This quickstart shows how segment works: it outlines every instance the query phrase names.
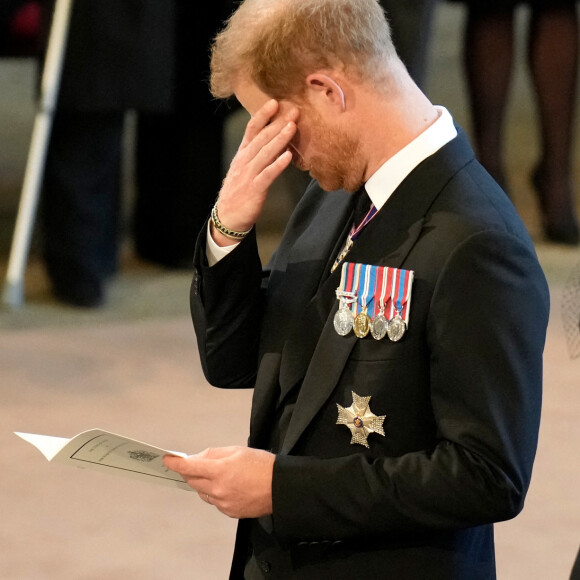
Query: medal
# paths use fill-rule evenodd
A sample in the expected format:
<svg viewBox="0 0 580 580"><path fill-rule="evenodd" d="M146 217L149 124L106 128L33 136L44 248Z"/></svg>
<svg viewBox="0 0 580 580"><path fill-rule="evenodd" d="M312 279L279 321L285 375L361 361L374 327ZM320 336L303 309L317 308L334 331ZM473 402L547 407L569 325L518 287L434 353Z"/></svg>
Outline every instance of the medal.
<svg viewBox="0 0 580 580"><path fill-rule="evenodd" d="M364 338L369 333L370 327L370 319L367 314L366 306L363 311L358 313L354 320L353 327L355 335L359 338Z"/></svg>
<svg viewBox="0 0 580 580"><path fill-rule="evenodd" d="M347 336L353 327L354 321L353 315L351 309L346 305L349 298L345 296L340 297L341 302L339 308L334 317L333 321L335 330L340 336ZM350 298L351 303L357 298Z"/></svg>
<svg viewBox="0 0 580 580"><path fill-rule="evenodd" d="M372 312L372 304L374 300L375 273L376 269L370 265L356 264L356 271L358 272L359 284L359 289L362 284L363 291L358 293L358 313L355 317L353 327L355 335L359 338L366 337L370 329L370 318L367 313L369 306Z"/></svg>
<svg viewBox="0 0 580 580"><path fill-rule="evenodd" d="M382 310L371 320L370 326L370 330L372 337L376 340L382 340L386 336L387 332L388 322L384 314L384 309L380 309Z"/></svg>
<svg viewBox="0 0 580 580"><path fill-rule="evenodd" d="M362 445L369 448L368 440L369 434L376 433L385 436L383 425L386 416L377 416L370 410L369 403L372 396L361 397L352 391L353 402L350 407L345 408L337 403L338 413L337 424L342 424L347 426L351 432L352 436L350 443Z"/></svg>
<svg viewBox="0 0 580 580"><path fill-rule="evenodd" d="M391 308L394 309L394 313L387 326L387 334L390 340L397 343L404 335L407 329L407 323L412 283L414 278L414 272L409 270L397 270L393 286L393 291L391 296L392 302Z"/></svg>
<svg viewBox="0 0 580 580"><path fill-rule="evenodd" d="M336 331L340 336L344 336L348 335L352 328L354 323L351 310L346 307L341 305L339 309L336 313L334 317L334 327Z"/></svg>
<svg viewBox="0 0 580 580"><path fill-rule="evenodd" d="M379 310L377 314L372 318L370 325L370 330L372 337L376 340L381 340L386 336L388 321L384 314L386 304L385 299L387 295L387 290L390 280L392 284L392 280L391 269L384 267L378 267L378 272L376 278L377 282L376 283L375 296L377 295L377 291L380 287L380 296L377 301L376 306Z"/></svg>
<svg viewBox="0 0 580 580"><path fill-rule="evenodd" d="M358 338L363 339L370 333L375 340L381 340L387 335L392 342L398 342L403 338L408 328L408 324L412 285L414 278L414 271L387 267L345 262L342 266L340 287L335 291L340 304L333 320L335 331L341 336L347 336L352 329Z"/></svg>
<svg viewBox="0 0 580 580"><path fill-rule="evenodd" d="M336 291L336 296L340 303L339 309L335 314L333 321L335 330L340 336L344 336L348 335L353 327L354 320L354 316L350 305L356 302L357 297L356 293L352 291L355 282L354 277L355 264L344 263L341 273L341 282L339 287Z"/></svg>
<svg viewBox="0 0 580 580"><path fill-rule="evenodd" d="M395 315L388 323L386 331L388 336L390 340L394 342L398 342L402 338L406 332L407 326L405 322L398 312Z"/></svg>

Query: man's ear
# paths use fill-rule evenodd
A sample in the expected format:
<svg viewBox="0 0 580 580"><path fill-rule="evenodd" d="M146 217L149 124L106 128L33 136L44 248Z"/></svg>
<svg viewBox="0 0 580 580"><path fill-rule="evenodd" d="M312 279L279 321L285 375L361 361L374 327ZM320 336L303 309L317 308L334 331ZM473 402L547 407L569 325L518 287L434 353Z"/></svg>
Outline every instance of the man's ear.
<svg viewBox="0 0 580 580"><path fill-rule="evenodd" d="M337 107L341 112L346 110L346 100L344 92L340 86L334 79L327 75L322 73L311 73L306 79L307 88L314 92L313 96L322 100L324 100L325 104L333 107Z"/></svg>

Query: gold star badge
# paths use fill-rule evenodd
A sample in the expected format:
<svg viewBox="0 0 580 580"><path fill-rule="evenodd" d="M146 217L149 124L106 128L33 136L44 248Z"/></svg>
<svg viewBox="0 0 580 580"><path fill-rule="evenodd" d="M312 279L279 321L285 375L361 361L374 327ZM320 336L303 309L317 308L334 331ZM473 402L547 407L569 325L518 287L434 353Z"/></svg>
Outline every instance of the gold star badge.
<svg viewBox="0 0 580 580"><path fill-rule="evenodd" d="M377 416L370 410L369 405L371 396L361 397L352 391L353 401L351 407L345 408L338 404L338 415L337 424L344 424L349 428L352 434L351 444L359 444L369 448L367 438L372 433L377 433L385 437L383 426L386 416Z"/></svg>

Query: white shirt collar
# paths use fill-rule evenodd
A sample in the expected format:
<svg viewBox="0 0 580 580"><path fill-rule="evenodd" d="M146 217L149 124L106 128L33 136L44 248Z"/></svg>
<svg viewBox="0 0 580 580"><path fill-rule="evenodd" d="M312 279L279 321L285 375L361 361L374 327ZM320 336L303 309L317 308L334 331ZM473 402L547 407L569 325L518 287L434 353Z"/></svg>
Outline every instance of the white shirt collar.
<svg viewBox="0 0 580 580"><path fill-rule="evenodd" d="M432 155L458 135L451 116L447 109L440 106L435 107L440 113L437 120L416 138L384 163L368 180L365 185L367 193L375 207L380 210L394 191L413 169L428 157Z"/></svg>

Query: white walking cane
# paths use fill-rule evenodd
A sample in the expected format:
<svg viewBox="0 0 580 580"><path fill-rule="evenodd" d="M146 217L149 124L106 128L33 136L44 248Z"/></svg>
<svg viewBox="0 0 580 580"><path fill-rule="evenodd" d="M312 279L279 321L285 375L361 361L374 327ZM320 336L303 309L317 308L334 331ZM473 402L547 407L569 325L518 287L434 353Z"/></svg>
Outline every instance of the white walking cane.
<svg viewBox="0 0 580 580"><path fill-rule="evenodd" d="M39 106L34 123L23 183L5 283L2 296L2 303L12 308L21 308L24 304L24 279L28 256L45 164L46 155L59 88L73 0L56 0L48 42L41 83Z"/></svg>

